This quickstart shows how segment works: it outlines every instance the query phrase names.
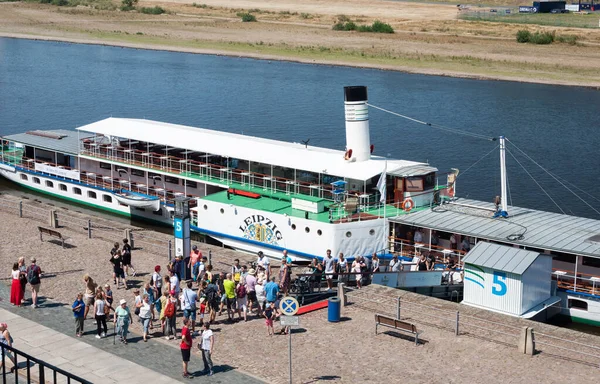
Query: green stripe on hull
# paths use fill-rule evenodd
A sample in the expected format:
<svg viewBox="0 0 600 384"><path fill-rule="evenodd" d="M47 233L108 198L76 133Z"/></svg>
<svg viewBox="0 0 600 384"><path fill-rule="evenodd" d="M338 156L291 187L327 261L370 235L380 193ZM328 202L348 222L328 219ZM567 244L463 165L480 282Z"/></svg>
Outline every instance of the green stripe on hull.
<svg viewBox="0 0 600 384"><path fill-rule="evenodd" d="M584 324L594 326L600 326L600 320L595 320L587 319L579 317L574 316L570 316L570 318L572 322Z"/></svg>
<svg viewBox="0 0 600 384"><path fill-rule="evenodd" d="M117 210L79 200L59 194L47 191L34 188L30 186L16 183L17 185L36 192L47 195L51 196L60 200L66 200L78 204L98 209L130 218L132 218L135 220L142 221L163 226L169 226L167 223L160 221L140 216L135 215Z"/></svg>

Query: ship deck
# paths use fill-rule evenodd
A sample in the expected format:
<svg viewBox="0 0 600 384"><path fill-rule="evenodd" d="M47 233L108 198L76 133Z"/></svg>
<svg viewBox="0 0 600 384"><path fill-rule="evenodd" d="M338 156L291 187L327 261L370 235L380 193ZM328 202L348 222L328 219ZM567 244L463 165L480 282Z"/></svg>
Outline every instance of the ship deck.
<svg viewBox="0 0 600 384"><path fill-rule="evenodd" d="M229 194L229 199L227 191L218 192L207 196L200 199L198 205L201 206L203 201L209 201L227 204L232 204L236 206L280 214L286 214L292 217L305 218L305 211L292 208L291 197L306 199L307 195L290 195L279 192L275 192L271 195L262 191L257 190L253 191L249 188L239 188L240 190L249 191L262 194L260 198L254 198L233 194ZM384 216L383 208L379 209L366 209L343 218L331 221L330 215L330 211L318 213L308 213L308 218L314 220L325 223L335 222L336 223L354 221L372 220ZM388 204L385 211L385 217L394 217L405 211L399 210L394 206ZM332 204L330 200L313 197L312 200L324 200ZM235 189L234 185L230 186ZM333 216L338 218L338 215Z"/></svg>

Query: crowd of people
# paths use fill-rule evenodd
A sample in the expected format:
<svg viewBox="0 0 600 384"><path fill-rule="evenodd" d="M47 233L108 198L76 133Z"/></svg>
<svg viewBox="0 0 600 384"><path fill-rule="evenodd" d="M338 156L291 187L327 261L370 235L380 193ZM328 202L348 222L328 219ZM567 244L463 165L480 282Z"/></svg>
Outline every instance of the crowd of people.
<svg viewBox="0 0 600 384"><path fill-rule="evenodd" d="M157 264L148 281L135 288L127 278L137 274L132 264L132 249L126 238L122 244L116 242L110 252L109 262L112 268L112 279L115 289L123 288L132 294L132 310L124 296L120 298L118 304L114 305L113 292L109 283L100 285L88 274L83 275L84 289L76 295L72 308L76 337L83 337L85 320L90 316L96 327L95 337L99 339L105 338L109 332L107 322L114 322L113 343L118 335L120 343L127 344L130 326L135 322L139 322L144 342L158 335L168 340L179 339L183 363L183 377L191 377L188 368L194 338L198 338L197 348L201 354L204 365L204 374L213 375L212 353L214 349L215 338L210 326L219 321L227 324L255 319L264 319L268 336L289 333L289 327L275 330L275 320L282 315L279 309L279 299L290 292L292 281L292 260L284 249L278 273L274 273L270 259L259 250L256 260L243 266L237 258L228 270L216 272L210 262L194 245L188 258L176 257L169 262L163 276L163 268ZM370 282L373 272L401 270L401 261L395 255L385 267L375 252L371 257L356 257L351 263L341 252L335 259L330 249L321 260L316 258L311 261L308 274L311 289L320 290L324 279L328 292L333 289L334 281L349 283L354 281L358 289ZM26 304L24 297L26 286L30 285L32 307L36 309L42 271L33 257L28 267L22 257L12 267L11 304L19 306ZM435 260L422 254L418 264L418 270L432 270ZM0 342L7 342L6 337L0 323Z"/></svg>

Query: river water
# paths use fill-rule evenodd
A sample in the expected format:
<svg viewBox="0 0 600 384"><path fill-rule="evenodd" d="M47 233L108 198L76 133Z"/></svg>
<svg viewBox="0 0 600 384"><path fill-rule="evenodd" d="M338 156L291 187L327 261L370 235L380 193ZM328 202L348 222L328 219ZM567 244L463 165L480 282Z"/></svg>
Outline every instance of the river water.
<svg viewBox="0 0 600 384"><path fill-rule="evenodd" d="M492 136L504 135L599 211L597 186L600 174L598 150L600 143L599 91L581 88L492 81L482 81L407 74L387 71L269 61L239 58L0 38L0 135L39 129L70 129L111 116L144 118L289 141L311 140L309 144L343 150L345 146L343 85L368 85L370 103L417 119L481 135ZM371 137L377 155L428 162L445 172L452 167L462 169L457 188L459 196L491 201L500 191L497 143L418 124L371 108L370 113ZM553 211L559 210L507 153L510 193L514 205ZM511 152L567 213L596 218L600 216L521 155L516 148L509 146ZM0 190L16 190L14 185L0 180ZM598 330L584 327L590 333Z"/></svg>
<svg viewBox="0 0 600 384"><path fill-rule="evenodd" d="M596 198L600 197L595 187L599 179L600 118L598 114L600 91L580 88L493 81L482 81L408 74L388 71L144 50L0 38L0 135L39 129L70 129L111 116L144 118L289 141L310 140L311 145L341 149L345 148L343 93L344 85L368 85L370 103L417 119L487 136L503 135L565 183L570 183ZM377 155L428 162L442 171L457 168L464 171L478 161L477 165L460 175L457 190L459 195L489 201L500 192L497 143L422 125L370 108L371 139ZM514 205L553 211L559 210L507 153L510 193ZM512 153L567 213L596 218L600 216L512 148ZM583 192L578 193L596 208L599 202Z"/></svg>

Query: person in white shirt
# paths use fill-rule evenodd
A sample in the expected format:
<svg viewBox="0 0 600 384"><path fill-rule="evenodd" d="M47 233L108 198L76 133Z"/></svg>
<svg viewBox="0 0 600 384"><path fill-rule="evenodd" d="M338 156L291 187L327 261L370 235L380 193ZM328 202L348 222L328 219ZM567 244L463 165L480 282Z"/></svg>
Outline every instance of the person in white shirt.
<svg viewBox="0 0 600 384"><path fill-rule="evenodd" d="M204 368L203 372L209 376L213 376L213 368L212 355L214 347L214 336L212 331L208 322L205 322L203 326L202 339L201 343L198 345L201 351L204 365Z"/></svg>
<svg viewBox="0 0 600 384"><path fill-rule="evenodd" d="M328 249L326 252L327 254L322 263L325 271L326 281L328 286L328 290L332 290L332 282L333 276L335 269L335 260L332 256L331 254L331 250Z"/></svg>
<svg viewBox="0 0 600 384"><path fill-rule="evenodd" d="M269 259L265 256L264 255L262 251L259 251L258 254L257 265L259 272L264 272L266 275L267 281L269 278L271 273L270 268L270 264Z"/></svg>
<svg viewBox="0 0 600 384"><path fill-rule="evenodd" d="M388 271L395 272L399 272L400 270L401 263L397 255L393 255L393 257L390 261L388 267Z"/></svg>
<svg viewBox="0 0 600 384"><path fill-rule="evenodd" d="M170 279L169 277L170 287L171 291L174 291L175 293L174 297L177 298L179 297L180 289L180 284L179 279L176 274L172 269L169 273L170 273ZM180 302L176 299L176 303Z"/></svg>
<svg viewBox="0 0 600 384"><path fill-rule="evenodd" d="M420 228L415 231L414 238L414 242L417 243L422 243L423 241L423 234Z"/></svg>

